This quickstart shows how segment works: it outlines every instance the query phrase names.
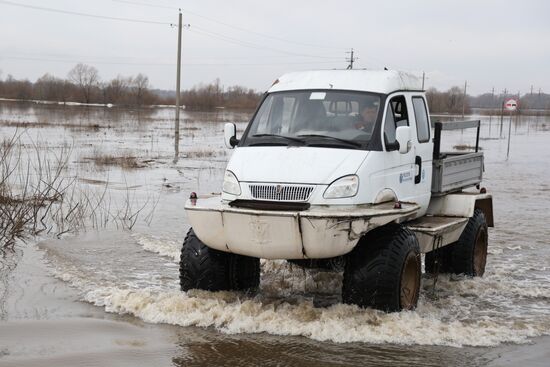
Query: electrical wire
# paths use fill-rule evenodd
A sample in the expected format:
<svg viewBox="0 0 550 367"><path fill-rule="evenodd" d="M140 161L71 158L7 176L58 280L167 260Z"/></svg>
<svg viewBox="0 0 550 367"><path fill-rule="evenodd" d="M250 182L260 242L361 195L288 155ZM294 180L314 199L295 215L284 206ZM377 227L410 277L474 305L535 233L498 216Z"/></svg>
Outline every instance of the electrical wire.
<svg viewBox="0 0 550 367"><path fill-rule="evenodd" d="M122 62L130 61L138 59L145 63L158 63L164 60L172 60L172 58L159 59L159 57L136 58L135 56L122 56L118 55L108 56L99 56L95 54L83 54L46 52L19 51L10 54L10 57L43 57L81 59L103 60L102 59L118 60ZM285 61L305 61L300 57L293 57L285 55L273 55L265 56L261 55L247 56L214 56L210 55L206 56L186 55L184 60L201 60L206 59L211 60L215 59L220 60L248 60L252 59L256 60L260 59L279 59L289 59ZM0 59L2 58L2 54L0 51ZM213 51L218 49L209 49Z"/></svg>
<svg viewBox="0 0 550 367"><path fill-rule="evenodd" d="M100 15L52 8L19 3L5 0L0 0L0 4L22 7L38 10L73 15L110 20L140 23L166 25L173 26L173 23L144 20L129 18L125 18ZM268 50L288 55L306 57L328 59L340 59L336 57L313 55L292 52L264 46L244 41L205 29L198 27L193 27L193 31L204 35L226 41L227 42L246 47L251 48ZM194 30L195 28L199 30L198 32Z"/></svg>
<svg viewBox="0 0 550 367"><path fill-rule="evenodd" d="M303 46L310 47L327 49L340 50L342 51L350 48L329 46L323 45L313 44L290 40L270 35L245 28L241 27L209 17L187 9L188 8L179 8L148 3L135 1L125 0L111 0L114 2L124 3L143 6L157 8L175 10L183 10L184 13L188 13L211 22L219 24L239 31L249 33L261 37L282 42Z"/></svg>
<svg viewBox="0 0 550 367"><path fill-rule="evenodd" d="M47 7L38 6L13 2L12 1L0 0L0 4L1 4L38 10L57 13L87 17L101 19L127 22L148 24L163 25L172 25L172 23L139 19L120 17L107 16L94 14L79 12L66 10Z"/></svg>
<svg viewBox="0 0 550 367"><path fill-rule="evenodd" d="M81 60L56 58L23 57L21 56L3 56L2 59L8 59L30 61L39 61L67 63L73 64L76 63L85 62L89 64L123 65L128 66L166 66L175 67L177 63L158 63L124 62L117 62L90 60L85 61ZM267 63L186 63L182 63L183 66L265 66L288 65L300 65L323 64L335 64L331 61L314 61L310 62L289 62Z"/></svg>
<svg viewBox="0 0 550 367"><path fill-rule="evenodd" d="M193 26L188 29L189 31L204 35L226 41L227 42L251 48L267 50L281 53L294 56L308 57L312 58L329 59L341 59L340 57L330 56L313 55L287 51L264 46L244 41L218 33L207 30L200 27Z"/></svg>

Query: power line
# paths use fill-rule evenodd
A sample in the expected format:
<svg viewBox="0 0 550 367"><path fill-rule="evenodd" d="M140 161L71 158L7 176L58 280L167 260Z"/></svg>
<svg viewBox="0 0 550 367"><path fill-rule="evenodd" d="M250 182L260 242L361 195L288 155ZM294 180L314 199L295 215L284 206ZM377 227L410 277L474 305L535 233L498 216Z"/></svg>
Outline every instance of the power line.
<svg viewBox="0 0 550 367"><path fill-rule="evenodd" d="M80 12L65 10L61 9L38 6L27 4L18 3L10 1L0 0L0 4L26 8L44 11L64 14L81 16L85 17L118 21L130 22L135 23L153 24L160 25L171 25L171 23L167 22L154 21L121 17L117 17L100 15Z"/></svg>
<svg viewBox="0 0 550 367"><path fill-rule="evenodd" d="M231 43L251 48L268 50L294 56L298 56L315 58L330 59L340 59L339 57L329 56L325 56L306 54L299 53L293 52L267 47L241 40L218 33L207 30L200 27L195 26L190 28L189 27L189 31L215 38Z"/></svg>
<svg viewBox="0 0 550 367"><path fill-rule="evenodd" d="M166 25L172 26L173 23L144 20L129 18L113 17L87 13L70 11L66 10L44 7L18 3L4 0L0 0L0 4L15 6L37 10L45 11L64 14L81 16L93 18L139 23ZM262 49L269 50L289 55L307 57L329 59L334 59L334 57L311 55L292 52L282 50L263 46L256 44L244 41L238 39L197 27L193 27L199 29L199 33L212 37L224 40L224 41L251 48Z"/></svg>
<svg viewBox="0 0 550 367"><path fill-rule="evenodd" d="M90 64L122 65L129 66L168 66L173 67L176 63L151 63L129 62L115 62L103 61L83 60L52 58L25 57L13 56L5 56L1 58L8 59L30 61L37 61L56 62L73 64L83 62ZM312 61L310 62L289 62L267 63L182 63L186 66L265 66L288 65L298 65L321 64L333 64L333 61Z"/></svg>
<svg viewBox="0 0 550 367"><path fill-rule="evenodd" d="M111 0L114 2L124 3L136 5L144 6L148 7L165 9L174 10L178 10L178 8L176 7L170 6L166 6L155 4L140 2L135 1L119 0Z"/></svg>
<svg viewBox="0 0 550 367"><path fill-rule="evenodd" d="M32 58L41 57L50 57L56 59L85 59L92 60L113 62L130 63L134 60L141 60L140 62L147 64L155 63L172 62L172 59L161 59L158 57L147 57L125 56L118 55L106 56L99 56L96 54L84 54L45 52L19 51L7 55L9 57L28 57ZM207 55L197 56L190 55L186 56L186 60L252 60L272 59L283 60L291 62L305 61L302 56L276 55L272 55L266 56L262 55L246 56L211 56ZM2 59L2 55L0 53L0 59Z"/></svg>
<svg viewBox="0 0 550 367"><path fill-rule="evenodd" d="M318 48L330 49L337 50L343 50L347 48L341 47L328 46L313 44L305 43L286 39L270 35L259 32L231 24L212 18L184 8L179 8L160 5L142 2L125 0L111 0L115 2L131 4L150 7L157 8L176 10L181 9L184 13L188 13L204 19L208 21L222 25L239 31L249 33L261 37L274 40L302 46Z"/></svg>
<svg viewBox="0 0 550 367"><path fill-rule="evenodd" d="M67 59L61 58L46 58L34 57L12 56L2 56L0 59L24 60L27 61L45 61L50 62L69 63L71 64L85 62L83 63L94 64L117 65L124 65L129 66L133 65L138 66L174 66L176 63L151 63L143 62L145 63L137 62L120 62L112 61L90 60Z"/></svg>
<svg viewBox="0 0 550 367"><path fill-rule="evenodd" d="M99 56L95 54L84 54L45 52L22 51L18 51L7 55L10 57L49 57L63 59L89 59L101 61L102 60L115 60L112 62L132 62L132 60L140 60L145 63L157 63L161 61L168 60L167 62L172 62L172 59L159 59L159 57L147 57L125 56L118 55L106 56ZM187 60L191 59L208 60L248 60L252 59L256 60L267 59L273 59L275 58L279 60L284 59L290 61L303 61L301 56L273 55L265 56L261 55L247 56L208 56L210 55L196 56L191 55L186 57ZM2 57L0 53L0 60Z"/></svg>

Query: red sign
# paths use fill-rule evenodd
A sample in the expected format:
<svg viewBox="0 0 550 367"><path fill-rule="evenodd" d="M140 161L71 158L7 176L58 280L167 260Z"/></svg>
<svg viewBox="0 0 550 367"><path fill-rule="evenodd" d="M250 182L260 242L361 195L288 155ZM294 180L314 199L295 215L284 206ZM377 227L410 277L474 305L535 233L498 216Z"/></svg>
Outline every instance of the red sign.
<svg viewBox="0 0 550 367"><path fill-rule="evenodd" d="M511 111L515 111L517 109L518 105L518 101L514 99L509 99L505 101L504 106L507 110Z"/></svg>

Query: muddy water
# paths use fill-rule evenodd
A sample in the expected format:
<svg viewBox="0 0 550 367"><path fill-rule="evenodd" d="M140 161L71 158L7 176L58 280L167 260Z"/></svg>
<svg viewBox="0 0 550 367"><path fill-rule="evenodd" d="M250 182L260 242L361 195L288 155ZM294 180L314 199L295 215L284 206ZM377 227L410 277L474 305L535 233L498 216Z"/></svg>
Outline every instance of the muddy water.
<svg viewBox="0 0 550 367"><path fill-rule="evenodd" d="M187 157L172 164L171 111L136 111L88 110L41 106L25 108L5 104L0 111L0 132L3 137L26 128L23 138L41 143L41 149L51 151L67 146L73 147L68 175L78 176L79 184L91 190L107 188L115 203L131 197L138 205L150 199L147 219L143 214L130 232L109 225L56 239L47 236L20 248L3 265L0 299L0 363L31 365L44 357L63 366L102 360L107 356L120 365L220 365L225 364L306 365L329 364L342 365L374 363L381 365L457 365L514 364L546 365L550 330L550 213L550 177L547 160L550 155L550 119L539 117L526 118L513 124L510 160L506 160L507 141L499 138L499 120L484 118L480 141L486 157L485 186L494 196L496 228L490 231L490 249L486 275L480 279L441 276L436 284L425 277L418 310L391 315L340 304L341 274L299 269L281 261L262 261L261 289L257 294L192 292L179 292L177 256L188 226L182 208L188 192L210 193L219 191L224 167L230 153L223 149L222 134L223 122L234 121L242 131L249 114L220 111L216 113L185 113L182 152ZM115 165L99 165L94 158L101 154L138 157L141 168L130 169ZM447 148L473 142L475 131L458 131L443 136ZM69 337L73 342L66 345L54 341ZM29 335L52 335L33 338Z"/></svg>

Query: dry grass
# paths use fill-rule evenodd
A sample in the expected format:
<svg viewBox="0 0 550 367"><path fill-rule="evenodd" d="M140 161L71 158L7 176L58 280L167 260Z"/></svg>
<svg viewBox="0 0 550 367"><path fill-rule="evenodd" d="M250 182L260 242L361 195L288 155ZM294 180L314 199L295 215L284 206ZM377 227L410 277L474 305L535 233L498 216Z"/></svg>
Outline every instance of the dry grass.
<svg viewBox="0 0 550 367"><path fill-rule="evenodd" d="M144 161L137 157L135 154L129 153L124 154L119 156L111 154L104 154L98 151L94 151L93 157L88 157L83 159L94 162L95 165L100 166L110 166L119 167L123 169L128 170L143 168L147 167L147 162L151 162L151 160Z"/></svg>
<svg viewBox="0 0 550 367"><path fill-rule="evenodd" d="M29 122L31 121L14 121L0 120L0 125L8 127L12 127L24 129L31 128L56 128L60 127L67 128L84 130L97 131L103 128L113 128L109 125L103 126L97 123L89 124L63 123L65 122L54 123L47 121Z"/></svg>
<svg viewBox="0 0 550 367"><path fill-rule="evenodd" d="M109 155L105 155L97 157L90 158L96 165L103 166L116 166L120 167L124 169L136 169L146 167L146 165L139 162L138 158L133 156L129 156L117 157Z"/></svg>
<svg viewBox="0 0 550 367"><path fill-rule="evenodd" d="M212 149L208 149L191 149L184 152L187 158L210 158L216 156L216 152Z"/></svg>

